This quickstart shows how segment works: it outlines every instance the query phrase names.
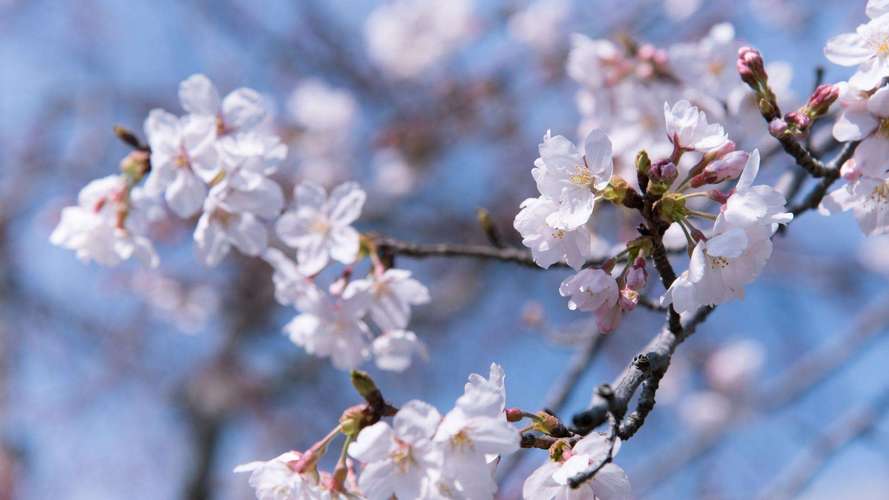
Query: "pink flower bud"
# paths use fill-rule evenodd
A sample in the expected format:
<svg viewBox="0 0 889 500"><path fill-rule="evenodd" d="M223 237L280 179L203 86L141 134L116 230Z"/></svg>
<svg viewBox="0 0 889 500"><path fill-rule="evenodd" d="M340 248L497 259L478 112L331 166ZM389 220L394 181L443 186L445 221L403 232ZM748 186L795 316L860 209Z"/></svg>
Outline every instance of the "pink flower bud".
<svg viewBox="0 0 889 500"><path fill-rule="evenodd" d="M812 120L805 112L795 111L785 114L784 120L788 125L796 129L797 131L802 132L806 131L811 126Z"/></svg>
<svg viewBox="0 0 889 500"><path fill-rule="evenodd" d="M674 163L669 160L661 160L656 162L650 167L649 174L650 180L654 182L671 183L675 180L678 175L678 171Z"/></svg>
<svg viewBox="0 0 889 500"><path fill-rule="evenodd" d="M524 413L521 409L512 407L505 410L507 422L517 422L521 421L524 417Z"/></svg>
<svg viewBox="0 0 889 500"><path fill-rule="evenodd" d="M815 118L824 115L839 96L839 88L834 85L824 84L818 86L811 95L806 105L810 118Z"/></svg>
<svg viewBox="0 0 889 500"><path fill-rule="evenodd" d="M788 128L788 124L784 120L779 118L774 118L769 124L769 133L774 137L778 138L783 137L786 133Z"/></svg>
<svg viewBox="0 0 889 500"><path fill-rule="evenodd" d="M626 287L637 291L642 289L646 286L647 280L646 264L645 259L641 257L637 257L635 261L626 276Z"/></svg>
<svg viewBox="0 0 889 500"><path fill-rule="evenodd" d="M718 190L713 190L708 191L708 197L715 202L722 204L726 203L729 197L729 195Z"/></svg>
<svg viewBox="0 0 889 500"><path fill-rule="evenodd" d="M760 52L753 48L744 46L738 50L737 70L742 80L750 86L755 87L767 81L767 75L764 68L764 63Z"/></svg>

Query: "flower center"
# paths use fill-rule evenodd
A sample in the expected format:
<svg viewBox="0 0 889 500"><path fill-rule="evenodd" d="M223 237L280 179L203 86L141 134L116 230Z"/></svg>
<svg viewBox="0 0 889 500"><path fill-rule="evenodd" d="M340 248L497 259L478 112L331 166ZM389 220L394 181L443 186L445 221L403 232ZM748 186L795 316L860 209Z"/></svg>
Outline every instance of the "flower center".
<svg viewBox="0 0 889 500"><path fill-rule="evenodd" d="M413 457L411 448L408 444L398 441L398 448L390 455L394 463L402 473L406 473L411 466L415 461Z"/></svg>
<svg viewBox="0 0 889 500"><path fill-rule="evenodd" d="M593 182L593 175L587 167L581 165L575 166L575 172L569 177L569 181L576 186L587 187L591 186Z"/></svg>
<svg viewBox="0 0 889 500"><path fill-rule="evenodd" d="M713 270L726 268L730 262L724 257L720 256L714 257L708 255L710 265Z"/></svg>
<svg viewBox="0 0 889 500"><path fill-rule="evenodd" d="M310 224L310 230L315 233L322 234L326 234L331 230L331 225L328 220L324 217L318 217Z"/></svg>
<svg viewBox="0 0 889 500"><path fill-rule="evenodd" d="M454 448L459 449L474 449L474 445L471 439L465 429L461 429L459 432L454 435L451 439L451 443Z"/></svg>
<svg viewBox="0 0 889 500"><path fill-rule="evenodd" d="M718 76L722 74L726 66L726 64L722 62L718 61L713 61L708 64L707 70L710 74L714 76Z"/></svg>
<svg viewBox="0 0 889 500"><path fill-rule="evenodd" d="M561 229L555 229L552 233L552 237L555 239L562 239L566 236L566 231Z"/></svg>
<svg viewBox="0 0 889 500"><path fill-rule="evenodd" d="M885 203L889 202L889 180L876 186L872 192L870 196L876 203Z"/></svg>

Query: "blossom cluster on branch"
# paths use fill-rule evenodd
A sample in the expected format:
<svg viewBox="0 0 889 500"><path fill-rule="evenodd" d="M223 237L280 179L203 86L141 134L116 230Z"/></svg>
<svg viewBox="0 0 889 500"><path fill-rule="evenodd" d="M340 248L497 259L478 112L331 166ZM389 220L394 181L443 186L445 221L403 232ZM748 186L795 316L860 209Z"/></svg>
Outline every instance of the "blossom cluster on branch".
<svg viewBox="0 0 889 500"><path fill-rule="evenodd" d="M623 440L629 439L644 422L675 349L719 305L743 296L745 288L761 274L772 254L775 233L804 211L816 208L825 214L851 209L866 235L889 232L889 1L869 0L866 25L828 41L824 55L835 64L858 67L850 81L818 86L804 104L788 113L787 67L766 64L759 52L738 42L730 25L717 25L702 41L663 48L626 39L619 43L577 35L567 61L567 73L581 85L582 143L546 131L531 172L538 194L522 202L513 223L531 257L520 248L423 247L356 230L367 195L357 183L347 181L329 190L308 180L295 184L289 209L276 175L288 151L275 132L264 97L253 89L239 88L223 98L205 75L194 75L180 84L179 97L185 116L153 109L144 122L145 144L128 131L120 134L135 150L121 162L121 173L90 182L80 193L77 205L65 208L51 242L75 251L82 260L113 266L134 256L155 267L160 260L148 235L151 223L171 213L195 222L194 239L200 261L217 266L233 248L272 266L276 301L299 312L283 329L294 344L352 374L353 383L366 402L346 410L334 430L306 451L289 451L272 460L240 466L261 499L332 498L493 498L498 488L493 476L500 458L523 448L546 449L548 458L523 484L527 499L577 498L620 499L630 497L629 479L613 461ZM353 371L372 358L380 369L403 371L416 356L427 356L424 345L409 328L412 307L431 302L430 291L407 271L393 267L392 255L407 255L476 256L549 268L558 264L574 271L558 288L569 309L593 314L600 333L611 333L640 303L653 307L644 296L660 283L660 307L668 313L665 327L612 384L599 385L589 409L567 426L553 413L507 408L503 370L494 363L488 378L472 374L463 394L446 414L419 400L392 407L366 373ZM460 44L470 31L471 3L399 0L371 14L366 31L372 58L396 79L416 78ZM796 193L756 181L768 147L780 147L797 163L800 173L820 180L800 204L792 204ZM833 126L833 138L844 147L834 159L824 163L805 141L816 122L830 116L834 102L842 109ZM614 210L636 230L615 241L597 220L603 211ZM332 473L318 471L319 461L339 434L344 436L340 457ZM512 26L530 42L546 45L546 38L519 16ZM310 84L291 103L298 108L326 89ZM674 270L684 259L671 258L667 246L687 253L687 269ZM409 18L430 28L419 34L400 21ZM344 118L355 103L335 94ZM557 25L563 15L554 11L547 21ZM327 130L349 120L334 116ZM608 432L596 433L593 428L608 422ZM846 184L828 193L839 178ZM522 430L512 424L528 419Z"/></svg>

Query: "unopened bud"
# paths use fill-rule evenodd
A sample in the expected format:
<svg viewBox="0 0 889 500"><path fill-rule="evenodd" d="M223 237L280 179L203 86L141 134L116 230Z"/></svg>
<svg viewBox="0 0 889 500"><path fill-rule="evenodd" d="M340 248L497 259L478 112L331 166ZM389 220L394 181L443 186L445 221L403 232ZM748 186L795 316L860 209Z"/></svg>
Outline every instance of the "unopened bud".
<svg viewBox="0 0 889 500"><path fill-rule="evenodd" d="M782 118L776 118L771 120L768 127L770 135L774 137L779 138L783 137L787 134L788 128L788 124Z"/></svg>
<svg viewBox="0 0 889 500"><path fill-rule="evenodd" d="M767 75L765 71L763 59L759 51L751 47L746 46L739 49L737 64L737 70L742 80L752 87L756 87L767 81Z"/></svg>
<svg viewBox="0 0 889 500"><path fill-rule="evenodd" d="M795 135L803 134L811 126L812 120L804 111L804 110L791 112L785 115L784 120L788 126L788 127L785 133Z"/></svg>
<svg viewBox="0 0 889 500"><path fill-rule="evenodd" d="M365 372L357 370L353 370L351 373L351 381L353 386L360 395L371 405L378 405L383 404L382 395L372 378Z"/></svg>
<svg viewBox="0 0 889 500"><path fill-rule="evenodd" d="M678 170L672 161L665 159L652 164L649 170L649 175L650 183L647 189L649 193L656 195L660 195L667 191L678 175Z"/></svg>
<svg viewBox="0 0 889 500"><path fill-rule="evenodd" d="M341 427L341 431L347 436L356 437L358 434L368 422L367 406L363 404L355 405L345 410L339 420Z"/></svg>
<svg viewBox="0 0 889 500"><path fill-rule="evenodd" d="M714 190L707 191L708 196L711 200L720 204L725 204L730 196L718 190Z"/></svg>
<svg viewBox="0 0 889 500"><path fill-rule="evenodd" d="M631 289L636 290L642 290L646 285L647 281L646 260L642 257L637 257L626 275L626 286Z"/></svg>
<svg viewBox="0 0 889 500"><path fill-rule="evenodd" d="M696 188L708 184L715 184L738 177L745 167L749 157L749 153L742 151L732 151L721 158L707 165L703 171L691 179L690 186Z"/></svg>
<svg viewBox="0 0 889 500"><path fill-rule="evenodd" d="M622 204L627 192L630 187L628 182L622 178L616 175L613 175L607 187L601 193L603 198L608 201L618 204Z"/></svg>
<svg viewBox="0 0 889 500"><path fill-rule="evenodd" d="M836 85L824 84L818 86L811 95L806 105L809 117L814 119L824 115L839 96L839 89Z"/></svg>
<svg viewBox="0 0 889 500"><path fill-rule="evenodd" d="M618 304L621 311L625 312L629 312L633 310L636 306L639 300L639 292L628 288L623 288L620 292Z"/></svg>
<svg viewBox="0 0 889 500"><path fill-rule="evenodd" d="M647 175L651 166L651 162L649 156L645 150L640 150L637 154L635 158L635 166L637 171Z"/></svg>
<svg viewBox="0 0 889 500"><path fill-rule="evenodd" d="M514 408L508 408L505 410L507 422L517 422L521 421L524 417L524 413L521 409L512 407Z"/></svg>
<svg viewBox="0 0 889 500"><path fill-rule="evenodd" d="M538 431L550 435L560 435L566 430L557 417L545 411L539 411L535 417L535 421L532 425L533 428Z"/></svg>

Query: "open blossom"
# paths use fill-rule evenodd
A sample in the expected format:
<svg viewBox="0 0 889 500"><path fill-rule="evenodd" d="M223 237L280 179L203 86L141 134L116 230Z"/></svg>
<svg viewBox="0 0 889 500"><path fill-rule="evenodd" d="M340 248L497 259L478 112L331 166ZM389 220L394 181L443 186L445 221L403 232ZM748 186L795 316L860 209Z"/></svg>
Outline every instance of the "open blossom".
<svg viewBox="0 0 889 500"><path fill-rule="evenodd" d="M235 189L224 182L215 186L205 200L204 211L197 224L194 235L199 254L204 262L211 267L218 264L233 245L246 255L257 256L266 249L268 241L267 229L260 218L271 219L279 214L283 206L283 195L279 186L274 181L265 178L250 190Z"/></svg>
<svg viewBox="0 0 889 500"><path fill-rule="evenodd" d="M732 298L743 296L744 286L752 282L761 271L772 253L771 232L763 226L754 226L747 230L736 227L730 227L706 240L698 243L693 249L688 270L678 277L667 292L665 297L679 313L692 313L702 306L720 304Z"/></svg>
<svg viewBox="0 0 889 500"><path fill-rule="evenodd" d="M142 235L144 222L140 206L144 196L140 189L128 190L125 177L118 175L112 175L90 182L79 193L77 205L64 208L61 213L61 219L51 235L50 240L52 244L74 250L81 261L93 260L103 265L113 266L134 256L153 267L157 266L158 258L150 241Z"/></svg>
<svg viewBox="0 0 889 500"><path fill-rule="evenodd" d="M615 85L632 71L632 64L625 57L621 48L609 40L601 39L591 39L585 35L575 34L572 38L572 47L566 66L566 71L570 77L590 89L598 89L602 87Z"/></svg>
<svg viewBox="0 0 889 500"><path fill-rule="evenodd" d="M217 168L217 152L215 146L215 123L206 117L190 116L179 118L163 110L157 109L151 111L145 121L144 128L152 152L151 157L152 169L145 182L145 190L152 195L163 193L170 208L181 217L189 217L199 211L204 202L208 189L205 183L211 180Z"/></svg>
<svg viewBox="0 0 889 500"><path fill-rule="evenodd" d="M716 123L708 123L705 113L686 100L680 100L671 107L668 102L664 104L664 113L668 138L673 142L674 146L685 150L693 150L701 152L708 152L721 146L728 140L722 126Z"/></svg>
<svg viewBox="0 0 889 500"><path fill-rule="evenodd" d="M370 58L398 78L415 78L442 60L466 41L471 33L473 17L473 0L452 0L445 2L434 0L398 0L380 5L368 16L365 26L365 37Z"/></svg>
<svg viewBox="0 0 889 500"><path fill-rule="evenodd" d="M291 469L289 464L297 462L302 456L298 453L291 450L269 461L258 461L240 465L233 470L237 473L250 473L249 484L254 488L257 500L313 500L322 498L322 492L310 475L306 474L300 474Z"/></svg>
<svg viewBox="0 0 889 500"><path fill-rule="evenodd" d="M845 110L835 124L833 129L834 137L840 142L861 141L853 156L857 171L861 172L873 177L883 176L889 169L889 86L882 87L868 97L851 84L843 84L841 88L840 104Z"/></svg>
<svg viewBox="0 0 889 500"><path fill-rule="evenodd" d="M221 136L230 133L249 131L261 123L266 116L265 104L261 95L253 89L245 88L236 89L221 99L215 86L207 77L201 74L195 74L179 84L179 97L182 107L191 115L212 120L217 134Z"/></svg>
<svg viewBox="0 0 889 500"><path fill-rule="evenodd" d="M544 268L548 268L552 265L563 260L571 267L578 271L588 258L592 257L595 243L594 237L585 226L581 226L573 230L556 229L547 223L551 216L558 213L559 208L557 203L545 197L526 199L521 205L521 209L514 220L514 227L523 237L522 243L531 250L534 261L538 265Z"/></svg>
<svg viewBox="0 0 889 500"><path fill-rule="evenodd" d="M349 370L357 367L370 356L368 345L371 332L363 319L368 307L367 295L359 294L347 298L328 294L316 288L308 288L297 304L301 312L283 328L293 343L304 348L308 353L321 357L330 357L335 367L342 370Z"/></svg>
<svg viewBox="0 0 889 500"><path fill-rule="evenodd" d="M584 225L593 213L597 192L608 187L613 171L612 148L609 138L600 130L593 130L585 138L583 151L579 151L576 146L563 136L552 136L548 131L539 147L540 156L536 161L532 173L541 194L558 203L558 211L549 215L546 221L549 225L557 229L572 230Z"/></svg>
<svg viewBox="0 0 889 500"><path fill-rule="evenodd" d="M612 457L616 456L621 445L618 438L612 446L608 438L596 432L592 432L576 443L570 451L563 452L560 460L548 459L546 463L534 471L526 480L523 487L523 499L528 500L563 500L574 499L625 500L631 498L631 489L629 480L623 469L613 463L607 463L589 480L576 489L572 489L569 484L570 478L589 469L606 460L610 452Z"/></svg>
<svg viewBox="0 0 889 500"><path fill-rule="evenodd" d="M307 276L300 272L296 263L279 250L275 248L267 248L262 254L262 258L273 267L272 281L275 287L275 298L281 305L292 305L298 308L300 301L310 294L315 285Z"/></svg>
<svg viewBox="0 0 889 500"><path fill-rule="evenodd" d="M488 466L491 456L511 454L520 448L520 431L507 421L503 405L499 403L505 400L502 368L492 363L489 380L473 373L463 395L459 398L455 407L443 418L433 439L442 447L444 475L452 480L460 498L492 498L498 489L492 471Z"/></svg>
<svg viewBox="0 0 889 500"><path fill-rule="evenodd" d="M696 43L690 44L679 44L670 48L669 55L669 63L674 72L687 86L697 89L724 101L738 84L738 77L735 67L738 49L741 45L735 39L735 30L731 23L723 23L713 26L707 36Z"/></svg>
<svg viewBox="0 0 889 500"><path fill-rule="evenodd" d="M889 11L881 1L872 1L868 3L867 14L871 19L866 23L858 26L855 32L842 34L829 39L824 49L825 57L832 62L844 66L857 66L858 70L850 80L852 84L864 89L872 89L880 83L881 79L889 75Z"/></svg>
<svg viewBox="0 0 889 500"><path fill-rule="evenodd" d="M394 496L400 499L437 498L443 457L440 447L432 440L442 417L435 408L421 401L413 400L403 405L394 418L392 426L385 422L379 422L363 429L349 448L349 455L365 464L358 480L359 488L368 500L387 500Z"/></svg>
<svg viewBox="0 0 889 500"><path fill-rule="evenodd" d="M770 228L770 234L776 230L778 224L788 224L793 218L793 214L786 212L786 199L777 189L767 185L752 185L759 171L760 155L758 150L754 150L749 156L732 195L727 200L721 216L727 224L737 227L746 228L756 225L762 225Z"/></svg>
<svg viewBox="0 0 889 500"><path fill-rule="evenodd" d="M851 210L855 217L863 233L867 235L879 235L889 233L889 175L885 174L878 177L869 176L857 168L854 157L842 167L841 172L847 184L829 193L822 201L819 206L819 214L828 215Z"/></svg>
<svg viewBox="0 0 889 500"><path fill-rule="evenodd" d="M304 182L295 187L294 192L295 204L294 208L282 215L276 223L277 234L285 243L297 249L298 264L305 274L314 275L323 269L331 258L346 264L351 264L357 257L359 246L359 234L351 225L360 215L366 196L363 190L355 183L350 182L339 185L331 192L329 198L323 187L310 182Z"/></svg>
<svg viewBox="0 0 889 500"><path fill-rule="evenodd" d="M416 305L428 303L430 299L428 289L421 283L411 277L410 271L399 269L388 269L381 273L375 273L367 278L353 281L348 286L344 293L347 297L355 293L369 293L371 300L370 315L376 325L385 331L405 328L409 323L412 305Z"/></svg>
<svg viewBox="0 0 889 500"><path fill-rule="evenodd" d="M425 359L428 355L425 346L418 338L414 332L405 330L390 330L376 337L372 342L371 349L376 366L382 370L401 372L410 366L414 357L418 355Z"/></svg>
<svg viewBox="0 0 889 500"><path fill-rule="evenodd" d="M233 187L244 190L249 190L268 180L267 177L275 173L281 163L286 157L288 149L276 136L254 132L246 132L233 135L228 135L221 138L217 141L217 148L219 155L219 169L213 173L214 180L220 178Z"/></svg>

